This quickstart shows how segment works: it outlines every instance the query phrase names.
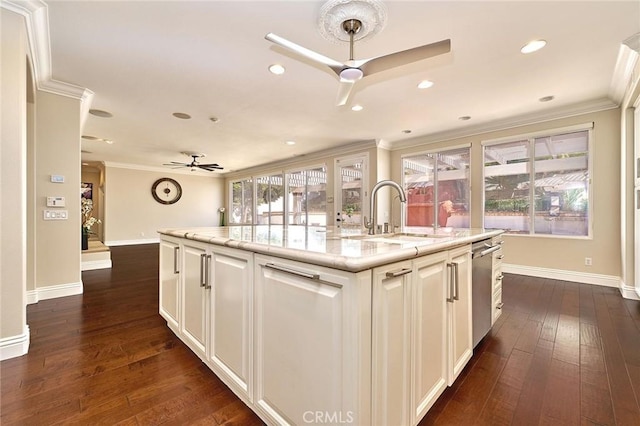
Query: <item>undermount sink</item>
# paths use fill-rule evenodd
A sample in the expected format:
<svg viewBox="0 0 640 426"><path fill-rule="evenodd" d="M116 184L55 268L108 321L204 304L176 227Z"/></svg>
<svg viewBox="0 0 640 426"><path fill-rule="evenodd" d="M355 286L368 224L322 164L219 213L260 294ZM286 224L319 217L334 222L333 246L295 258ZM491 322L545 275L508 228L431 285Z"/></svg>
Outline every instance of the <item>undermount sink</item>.
<svg viewBox="0 0 640 426"><path fill-rule="evenodd" d="M431 244L440 242L444 239L452 237L450 235L428 234L402 233L397 233L393 234L362 235L346 236L342 238L349 239L357 239L362 241L371 242L393 244Z"/></svg>

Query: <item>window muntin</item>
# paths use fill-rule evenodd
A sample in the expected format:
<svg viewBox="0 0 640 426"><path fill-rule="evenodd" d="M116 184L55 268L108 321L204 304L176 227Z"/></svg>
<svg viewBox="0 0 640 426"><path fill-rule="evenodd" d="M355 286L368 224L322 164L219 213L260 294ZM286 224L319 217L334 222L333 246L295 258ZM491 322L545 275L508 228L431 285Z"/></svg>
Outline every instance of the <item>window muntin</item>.
<svg viewBox="0 0 640 426"><path fill-rule="evenodd" d="M469 228L470 224L469 206L470 196L469 174L470 154L470 149L466 147L451 150L415 155L403 158L403 183L407 198L405 221L407 226L415 226Z"/></svg>
<svg viewBox="0 0 640 426"><path fill-rule="evenodd" d="M554 235L583 237L589 235L589 198L590 188L589 153L589 130L581 130L485 146L484 153L484 227L489 228L502 228L513 234Z"/></svg>

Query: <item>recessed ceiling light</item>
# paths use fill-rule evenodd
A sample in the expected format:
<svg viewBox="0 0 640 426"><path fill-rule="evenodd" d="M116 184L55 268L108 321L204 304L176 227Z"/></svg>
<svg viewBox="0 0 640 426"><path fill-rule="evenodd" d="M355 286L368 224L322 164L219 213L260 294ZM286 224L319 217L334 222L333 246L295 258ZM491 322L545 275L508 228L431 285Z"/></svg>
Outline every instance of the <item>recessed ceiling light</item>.
<svg viewBox="0 0 640 426"><path fill-rule="evenodd" d="M555 97L551 95L550 96L546 96L539 98L539 101L542 102L547 102L552 101Z"/></svg>
<svg viewBox="0 0 640 426"><path fill-rule="evenodd" d="M408 129L404 129L406 130L402 130L402 133L408 134L412 133L412 130Z"/></svg>
<svg viewBox="0 0 640 426"><path fill-rule="evenodd" d="M188 114L179 112L176 112L172 114L175 117L181 119L189 119L192 117Z"/></svg>
<svg viewBox="0 0 640 426"><path fill-rule="evenodd" d="M103 118L109 118L114 117L112 116L114 115L109 112L103 110L95 109L90 109L89 112L90 114Z"/></svg>
<svg viewBox="0 0 640 426"><path fill-rule="evenodd" d="M541 49L546 45L546 41L544 40L533 40L521 48L521 52L524 54L532 53Z"/></svg>
<svg viewBox="0 0 640 426"><path fill-rule="evenodd" d="M459 120L463 121L467 121L471 119L471 116L462 116L458 118Z"/></svg>
<svg viewBox="0 0 640 426"><path fill-rule="evenodd" d="M432 87L434 84L434 83L428 80L423 80L418 84L418 88L420 89L424 89Z"/></svg>
<svg viewBox="0 0 640 426"><path fill-rule="evenodd" d="M99 138L94 136L86 135L82 135L82 139L90 140L94 140L97 141L101 139Z"/></svg>
<svg viewBox="0 0 640 426"><path fill-rule="evenodd" d="M104 139L104 143L105 142L108 144L112 144L115 142L112 140Z"/></svg>
<svg viewBox="0 0 640 426"><path fill-rule="evenodd" d="M85 166L89 166L89 163L83 162L82 165Z"/></svg>
<svg viewBox="0 0 640 426"><path fill-rule="evenodd" d="M292 140L289 140L285 141L285 144L290 145L295 145L296 143L296 142Z"/></svg>
<svg viewBox="0 0 640 426"><path fill-rule="evenodd" d="M285 68L282 65L278 64L274 64L268 67L269 70L272 74L279 75L283 74L285 72Z"/></svg>
<svg viewBox="0 0 640 426"><path fill-rule="evenodd" d="M215 117L210 117L210 119L209 117L210 121L214 122L214 123L219 121L219 118Z"/></svg>
<svg viewBox="0 0 640 426"><path fill-rule="evenodd" d="M363 110L363 106L359 105L354 105L351 109L352 111L356 111L357 112Z"/></svg>

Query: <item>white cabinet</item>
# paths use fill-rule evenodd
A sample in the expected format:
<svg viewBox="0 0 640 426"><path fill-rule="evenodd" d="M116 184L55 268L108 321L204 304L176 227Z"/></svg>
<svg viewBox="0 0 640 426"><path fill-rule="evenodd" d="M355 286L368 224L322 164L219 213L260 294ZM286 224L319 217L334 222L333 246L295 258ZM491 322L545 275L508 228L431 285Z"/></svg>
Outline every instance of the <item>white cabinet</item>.
<svg viewBox="0 0 640 426"><path fill-rule="evenodd" d="M180 275L181 263L181 257L179 240L168 237L164 237L160 242L159 257L160 266L159 275L159 314L166 320L168 325L175 333L179 333L180 311L180 303L181 281Z"/></svg>
<svg viewBox="0 0 640 426"><path fill-rule="evenodd" d="M447 304L449 278L447 263L449 259L448 254L444 252L420 258L413 262L413 286L411 294L412 317L411 350L412 355L411 364L411 424L416 424L427 412L446 388L448 381L447 371L448 365L448 334L447 330L448 316L448 308Z"/></svg>
<svg viewBox="0 0 640 426"><path fill-rule="evenodd" d="M280 425L313 423L334 424L370 424L370 394L366 379L370 373L370 338L370 272L354 274L277 258L255 255L255 404L267 422Z"/></svg>
<svg viewBox="0 0 640 426"><path fill-rule="evenodd" d="M372 338L373 358L372 384L373 392L372 406L374 423L381 425L403 425L408 423L409 383L409 371L410 355L409 351L410 331L412 263L408 261L373 269L373 334Z"/></svg>
<svg viewBox="0 0 640 426"><path fill-rule="evenodd" d="M502 299L502 282L503 278L502 267L502 262L504 255L502 249L503 240L501 235L493 237L491 242L492 246L500 246L500 249L492 253L492 279L493 283L492 296L492 319L491 324L493 325L502 313L502 308L503 304Z"/></svg>
<svg viewBox="0 0 640 426"><path fill-rule="evenodd" d="M224 382L237 393L250 401L252 397L252 375L253 295L253 255L249 252L221 247L211 247L208 257L210 255L210 331L208 361L214 371L223 378Z"/></svg>
<svg viewBox="0 0 640 426"><path fill-rule="evenodd" d="M183 265L182 276L182 313L180 327L180 332L184 341L197 355L206 360L207 352L208 314L210 282L210 274L211 256L208 251L206 244L193 241L185 240L181 248Z"/></svg>
<svg viewBox="0 0 640 426"><path fill-rule="evenodd" d="M467 363L473 355L472 316L472 308L471 252L470 247L465 246L449 251L450 261L448 267L451 271L448 305L449 315L449 356L450 364L448 370L448 385L452 385Z"/></svg>
<svg viewBox="0 0 640 426"><path fill-rule="evenodd" d="M412 261L401 262L373 269L372 330L372 368L373 424L382 425L400 425L417 424L449 384L450 386L472 356L472 332L470 246L464 246L457 249L425 256Z"/></svg>

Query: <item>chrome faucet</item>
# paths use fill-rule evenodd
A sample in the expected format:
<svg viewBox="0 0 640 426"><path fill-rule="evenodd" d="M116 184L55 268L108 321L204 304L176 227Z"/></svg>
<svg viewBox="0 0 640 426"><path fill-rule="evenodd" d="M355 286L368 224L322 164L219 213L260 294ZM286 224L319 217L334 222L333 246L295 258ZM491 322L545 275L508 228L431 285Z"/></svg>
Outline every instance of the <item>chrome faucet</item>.
<svg viewBox="0 0 640 426"><path fill-rule="evenodd" d="M402 203L406 202L406 198L405 193L402 187L397 183L393 181L389 180L384 180L375 184L371 191L370 206L370 211L371 219L368 223L365 217L365 227L368 228L368 235L375 235L376 221L375 219L376 215L375 211L376 205L376 201L377 193L379 189L385 186L390 186L394 188L398 191L400 200L401 204ZM402 206L401 209L402 212Z"/></svg>

